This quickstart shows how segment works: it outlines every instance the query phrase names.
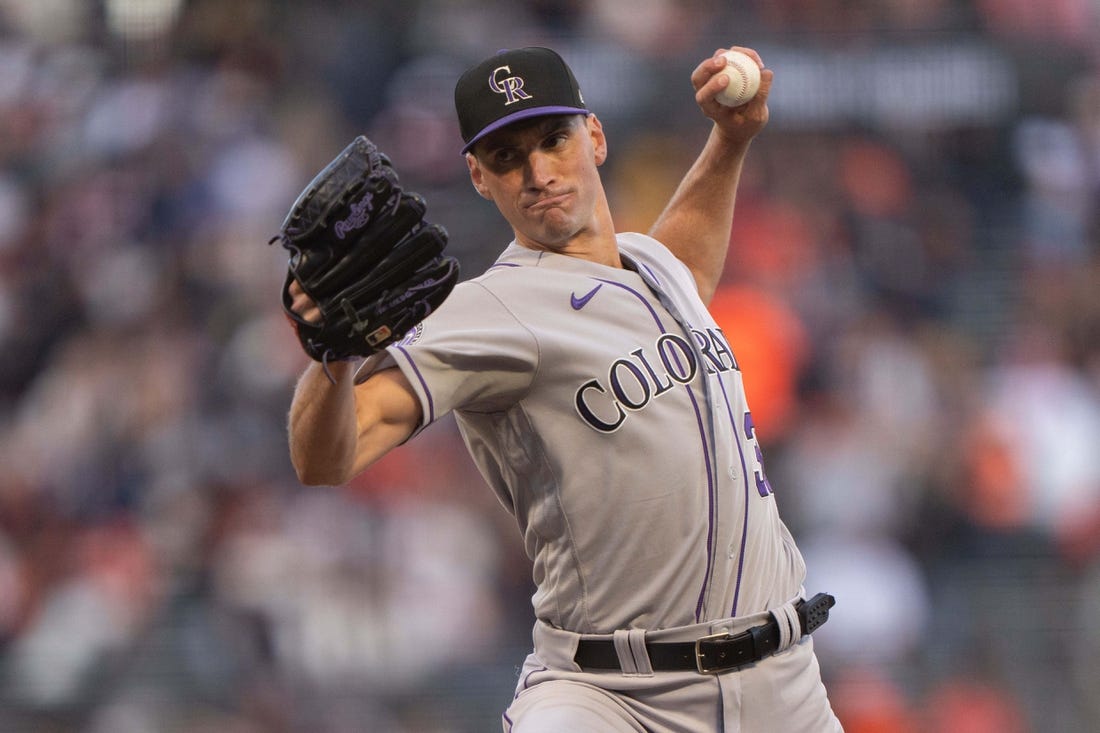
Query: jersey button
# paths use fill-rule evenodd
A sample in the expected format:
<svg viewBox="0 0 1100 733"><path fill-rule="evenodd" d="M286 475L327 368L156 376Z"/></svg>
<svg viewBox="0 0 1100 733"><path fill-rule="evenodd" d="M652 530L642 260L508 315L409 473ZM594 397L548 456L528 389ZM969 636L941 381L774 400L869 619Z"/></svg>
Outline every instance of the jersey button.
<svg viewBox="0 0 1100 733"><path fill-rule="evenodd" d="M728 469L728 475L731 479L735 479L737 475L735 468L735 467L731 465Z"/></svg>

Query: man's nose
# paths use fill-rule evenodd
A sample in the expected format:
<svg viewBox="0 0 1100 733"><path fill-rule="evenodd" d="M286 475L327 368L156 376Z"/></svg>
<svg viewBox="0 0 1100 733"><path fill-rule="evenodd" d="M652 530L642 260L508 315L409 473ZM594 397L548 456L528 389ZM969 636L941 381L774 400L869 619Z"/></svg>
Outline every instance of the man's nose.
<svg viewBox="0 0 1100 733"><path fill-rule="evenodd" d="M534 151L528 155L527 164L528 179L530 186L538 188L544 188L554 180L554 174L552 162L549 156L539 151Z"/></svg>

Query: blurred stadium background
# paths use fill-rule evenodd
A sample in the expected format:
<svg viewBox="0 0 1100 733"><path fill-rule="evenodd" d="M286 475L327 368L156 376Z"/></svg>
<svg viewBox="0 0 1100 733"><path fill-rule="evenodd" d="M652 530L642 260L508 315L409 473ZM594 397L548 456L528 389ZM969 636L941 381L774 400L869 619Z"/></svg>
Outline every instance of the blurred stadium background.
<svg viewBox="0 0 1100 733"><path fill-rule="evenodd" d="M390 153L408 186L424 194L470 276L489 264L511 235L467 182L452 111L452 83L462 68L499 47L554 45L571 63L610 136L611 158L603 170L620 229L646 229L707 134L687 81L693 65L720 45L753 45L776 73L771 123L750 154L717 313L742 362L776 497L810 564L809 588L839 597L833 620L814 637L833 702L849 733L1040 733L1100 731L1100 8L1095 0L405 0L0 0L0 731L7 733L460 733L496 730L530 639L529 571L510 519L483 487L449 421L434 427L345 488L307 490L296 483L285 452L285 414L303 358L278 308L285 253L266 245L298 191L353 135L364 131Z"/></svg>

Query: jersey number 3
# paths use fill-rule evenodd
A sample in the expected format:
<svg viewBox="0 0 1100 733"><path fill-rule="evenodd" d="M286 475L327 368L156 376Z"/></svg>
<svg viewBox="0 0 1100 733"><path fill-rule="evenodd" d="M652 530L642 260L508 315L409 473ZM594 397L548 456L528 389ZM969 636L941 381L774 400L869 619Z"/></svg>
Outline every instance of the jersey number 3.
<svg viewBox="0 0 1100 733"><path fill-rule="evenodd" d="M754 473L757 488L761 497L766 497L773 493L772 488L764 472L762 451L756 438L751 413L746 412L744 416L744 428L746 437L752 444L755 451L757 468Z"/></svg>

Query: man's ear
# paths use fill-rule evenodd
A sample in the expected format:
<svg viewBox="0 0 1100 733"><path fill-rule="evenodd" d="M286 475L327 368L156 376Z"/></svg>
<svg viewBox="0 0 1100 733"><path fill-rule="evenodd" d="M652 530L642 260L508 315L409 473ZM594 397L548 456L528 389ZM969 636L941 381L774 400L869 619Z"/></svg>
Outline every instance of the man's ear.
<svg viewBox="0 0 1100 733"><path fill-rule="evenodd" d="M475 156L471 153L467 153L465 156L470 176L471 181L476 191L485 199L491 200L491 196L487 187L484 182L483 172Z"/></svg>
<svg viewBox="0 0 1100 733"><path fill-rule="evenodd" d="M585 120L592 142L597 166L601 165L606 161L608 154L608 150L606 138L601 123L595 114L588 114Z"/></svg>

